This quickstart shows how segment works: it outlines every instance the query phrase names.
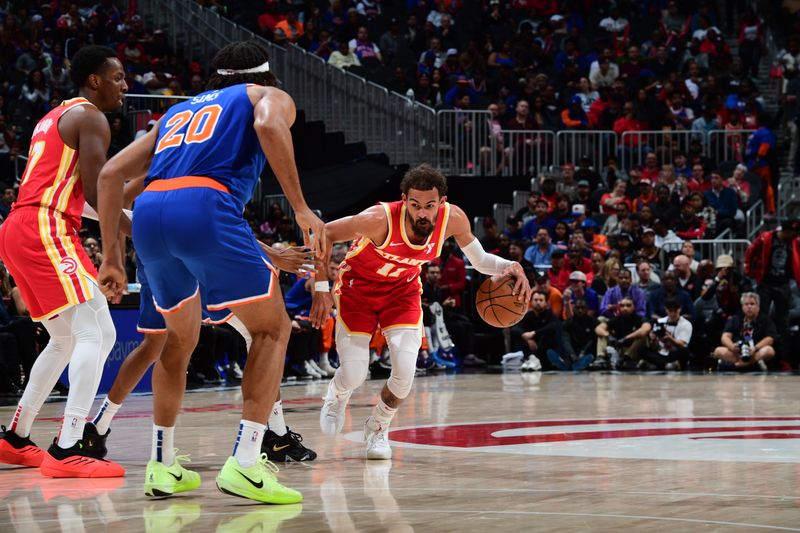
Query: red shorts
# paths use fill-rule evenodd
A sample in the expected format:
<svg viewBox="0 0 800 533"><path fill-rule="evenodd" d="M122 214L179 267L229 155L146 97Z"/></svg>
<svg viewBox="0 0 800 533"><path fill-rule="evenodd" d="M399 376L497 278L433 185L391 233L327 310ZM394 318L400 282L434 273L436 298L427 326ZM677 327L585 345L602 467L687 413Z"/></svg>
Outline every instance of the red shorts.
<svg viewBox="0 0 800 533"><path fill-rule="evenodd" d="M0 255L20 291L22 297L30 312L32 319L41 321L49 318L68 308L91 299L94 293L92 285L96 285L96 270L84 250L76 229L53 211L42 208L27 207L14 211L0 227Z"/></svg>
<svg viewBox="0 0 800 533"><path fill-rule="evenodd" d="M421 288L419 278L411 282L402 281L398 282L373 282L358 278L354 279L344 271L341 283L337 283L334 293L337 301L338 319L349 333L363 334L371 336L378 326L383 330L402 327L422 327Z"/></svg>

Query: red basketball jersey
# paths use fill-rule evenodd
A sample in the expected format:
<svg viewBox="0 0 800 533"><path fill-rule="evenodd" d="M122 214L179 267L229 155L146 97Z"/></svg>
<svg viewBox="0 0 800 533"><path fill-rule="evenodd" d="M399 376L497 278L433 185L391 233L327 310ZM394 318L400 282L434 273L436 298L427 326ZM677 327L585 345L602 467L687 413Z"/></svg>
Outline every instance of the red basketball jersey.
<svg viewBox="0 0 800 533"><path fill-rule="evenodd" d="M17 200L12 209L27 207L45 208L62 216L75 230L80 228L83 209L85 201L78 163L78 152L64 143L58 131L58 121L66 111L77 105L94 105L84 98L75 98L63 102L43 117L37 124L32 135L27 165L23 174Z"/></svg>

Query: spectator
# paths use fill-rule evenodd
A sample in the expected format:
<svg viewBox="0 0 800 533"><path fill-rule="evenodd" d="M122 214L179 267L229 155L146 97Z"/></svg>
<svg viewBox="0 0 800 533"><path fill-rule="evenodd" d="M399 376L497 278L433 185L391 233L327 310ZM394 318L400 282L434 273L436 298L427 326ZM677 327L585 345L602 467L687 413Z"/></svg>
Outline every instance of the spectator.
<svg viewBox="0 0 800 533"><path fill-rule="evenodd" d="M661 286L654 289L649 293L648 306L648 314L650 318L654 320L666 316L666 312L665 303L668 298L676 298L681 304L681 314L688 317L692 317L694 313L693 299L687 291L682 288L678 282L677 274L673 271L666 271L661 278Z"/></svg>
<svg viewBox="0 0 800 533"><path fill-rule="evenodd" d="M600 206L603 213L610 216L617 214L617 207L622 204L624 204L627 212L631 212L631 204L630 200L626 194L627 188L627 183L621 180L617 180L613 187L612 191L608 193L604 193L601 197L600 202Z"/></svg>
<svg viewBox="0 0 800 533"><path fill-rule="evenodd" d="M695 207L689 197L682 201L680 216L675 222L673 226L676 235L683 239L703 239L705 235L707 227L706 222L695 214Z"/></svg>
<svg viewBox="0 0 800 533"><path fill-rule="evenodd" d="M656 234L654 228L650 227L645 227L642 231L642 235L640 241L639 251L643 260L647 263L649 269L652 270L654 264L656 269L660 270L663 258L662 250L656 245ZM647 274L647 280L650 280L651 275Z"/></svg>
<svg viewBox="0 0 800 533"><path fill-rule="evenodd" d="M645 317L647 313L647 303L645 293L638 287L632 284L632 275L630 271L626 269L621 269L618 274L616 286L609 288L604 295L600 307L600 314L608 318L620 315L620 302L624 299L630 299L635 305L634 312L641 317Z"/></svg>
<svg viewBox="0 0 800 533"><path fill-rule="evenodd" d="M735 219L738 206L738 201L736 192L732 189L725 186L725 181L719 171L711 171L711 188L704 193L705 202L716 211L716 229L718 234L727 229L735 232Z"/></svg>
<svg viewBox="0 0 800 533"><path fill-rule="evenodd" d="M587 286L587 275L580 271L572 271L569 276L569 285L563 293L563 315L564 319L572 318L575 314L575 307L580 300L586 305L586 313L593 318L599 316L600 308L600 302L597 294L592 288Z"/></svg>
<svg viewBox="0 0 800 533"><path fill-rule="evenodd" d="M563 313L563 293L558 289L552 286L550 278L547 272L543 271L533 271L533 282L530 284L535 291L539 291L545 294L549 308L556 317L561 317Z"/></svg>
<svg viewBox="0 0 800 533"><path fill-rule="evenodd" d="M611 62L609 58L604 57L599 60L597 69L592 69L589 78L592 87L597 90L604 87L610 88L619 76L619 69L617 65Z"/></svg>
<svg viewBox="0 0 800 533"><path fill-rule="evenodd" d="M582 370L589 366L594 358L592 353L596 342L594 331L598 322L594 315L590 314L587 303L581 299L577 299L573 306L573 315L563 323L563 356L552 350L548 352L549 361L557 368L564 370Z"/></svg>
<svg viewBox="0 0 800 533"><path fill-rule="evenodd" d="M429 46L428 50L422 53L419 59L419 63L425 63L431 60L433 61L432 66L437 69L442 67L446 60L446 54L442 47L441 40L437 37L431 37L429 41Z"/></svg>
<svg viewBox="0 0 800 533"><path fill-rule="evenodd" d="M464 261L453 253L455 249L455 245L452 239L448 239L444 243L442 247L441 255L431 263L440 267L441 271L441 276L439 282L439 286L445 299L452 298L455 303L454 308L459 310L462 305L462 292L466 287L466 271Z"/></svg>
<svg viewBox="0 0 800 533"><path fill-rule="evenodd" d="M562 293L568 287L570 271L564 264L565 252L561 249L555 249L551 255L551 262L549 270L547 272L551 285Z"/></svg>
<svg viewBox="0 0 800 533"><path fill-rule="evenodd" d="M523 230L523 238L528 241L534 238L540 228L546 228L552 237L556 221L548 213L549 206L547 200L540 198L535 198L535 216L530 218L524 223Z"/></svg>
<svg viewBox="0 0 800 533"><path fill-rule="evenodd" d="M525 250L524 258L536 267L540 265L550 265L552 253L557 249L552 243L549 230L545 227L540 227L537 231L534 242Z"/></svg>
<svg viewBox="0 0 800 533"><path fill-rule="evenodd" d="M618 306L619 314L608 320L601 320L595 329L597 340L596 352L597 356L591 368L600 369L620 369L623 365L623 359L636 363L639 359L639 353L646 345L647 337L651 330L651 325L641 316L634 312L634 302L627 297L620 300Z"/></svg>
<svg viewBox="0 0 800 533"><path fill-rule="evenodd" d="M640 352L644 364L639 368L651 365L655 368L670 370L679 370L687 365L690 358L689 343L692 337L693 327L690 321L681 316L681 303L676 299L670 298L665 301L667 316L657 319L650 333L650 341L653 348L645 349Z"/></svg>
<svg viewBox="0 0 800 533"><path fill-rule="evenodd" d="M764 40L764 36L761 22L751 6L745 13L740 21L739 26L738 45L739 43L739 55L742 60L745 72L750 74L753 78L759 78L759 67Z"/></svg>
<svg viewBox="0 0 800 533"><path fill-rule="evenodd" d="M365 60L374 58L378 61L382 60L381 52L377 45L370 41L367 28L364 26L359 27L355 38L349 41L348 46L351 52L355 54L358 59L363 63Z"/></svg>
<svg viewBox="0 0 800 533"><path fill-rule="evenodd" d="M333 52L328 59L328 63L335 67L342 69L355 66L360 66L361 64L359 59L351 50L347 42L345 41L340 42L338 50Z"/></svg>
<svg viewBox="0 0 800 533"><path fill-rule="evenodd" d="M535 370L542 367L541 360L547 361L546 355L548 350L558 349L557 334L558 320L554 314L548 307L546 294L538 290L533 293L531 311L526 314L518 325L512 327L512 341L517 349L521 349L526 356L526 360L522 364L521 370Z"/></svg>
<svg viewBox="0 0 800 533"><path fill-rule="evenodd" d="M286 13L285 19L278 22L274 27L275 30L279 30L283 32L289 42L294 43L304 36L304 23L298 20L296 11L293 9L289 9Z"/></svg>
<svg viewBox="0 0 800 533"><path fill-rule="evenodd" d="M678 254L673 260L673 266L679 283L681 287L688 292L693 301L699 296L702 285L696 275L691 269L691 258L684 254Z"/></svg>
<svg viewBox="0 0 800 533"><path fill-rule="evenodd" d="M765 313L760 313L760 299L757 293L747 292L740 297L741 307L741 313L728 320L721 338L721 345L714 350L714 355L719 361L720 370L732 367L737 370L743 370L758 365L761 370L767 371L767 362L776 355L773 346L777 332L774 324Z"/></svg>
<svg viewBox="0 0 800 533"><path fill-rule="evenodd" d="M384 60L387 64L391 63L397 54L403 40L403 38L400 32L400 23L398 19L394 17L390 20L388 30L379 38L379 47L382 52Z"/></svg>
<svg viewBox="0 0 800 533"><path fill-rule="evenodd" d="M648 260L640 260L636 266L636 286L643 291L648 300L652 291L660 287L660 283L657 281L657 277L653 272L653 266Z"/></svg>
<svg viewBox="0 0 800 533"><path fill-rule="evenodd" d="M744 264L745 274L756 282L760 305L766 315L770 312L770 308L774 307L775 324L779 333L784 339L788 332L788 318L790 306L790 280L794 279L800 285L800 241L797 236L800 229L800 220L784 220L778 229L770 231L762 231L748 247L745 253Z"/></svg>

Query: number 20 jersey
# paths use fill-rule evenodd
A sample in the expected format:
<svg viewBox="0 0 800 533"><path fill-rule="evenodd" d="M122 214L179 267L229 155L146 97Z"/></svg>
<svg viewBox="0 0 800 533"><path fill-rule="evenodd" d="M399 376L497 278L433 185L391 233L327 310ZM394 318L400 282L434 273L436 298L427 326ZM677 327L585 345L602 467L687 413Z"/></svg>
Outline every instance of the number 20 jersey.
<svg viewBox="0 0 800 533"><path fill-rule="evenodd" d="M161 121L152 163L145 184L157 179L163 180L186 176L200 176L212 178L221 183L244 205L250 200L266 161L254 128L254 107L247 93L248 84L240 84L218 90L207 91L171 107Z"/></svg>

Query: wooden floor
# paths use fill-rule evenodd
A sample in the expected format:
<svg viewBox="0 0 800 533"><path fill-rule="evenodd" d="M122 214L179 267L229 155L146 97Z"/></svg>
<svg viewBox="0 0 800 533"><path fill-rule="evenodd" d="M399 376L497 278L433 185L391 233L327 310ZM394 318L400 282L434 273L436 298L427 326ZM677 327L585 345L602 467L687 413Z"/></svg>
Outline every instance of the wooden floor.
<svg viewBox="0 0 800 533"><path fill-rule="evenodd" d="M282 482L303 492L304 504L286 507L257 505L217 493L213 477L231 450L239 417L239 391L206 391L187 394L175 441L183 453L189 453L205 484L193 494L152 502L142 494L143 473L150 449L149 396L132 397L123 407L112 428L110 457L127 467L127 478L115 480L50 480L31 469L0 468L0 532L149 531L153 532L252 531L488 531L744 531L775 530L800 531L800 377L784 375L551 374L447 375L419 378L407 403L401 408L390 433L394 454L392 462L365 461L360 430L383 381L369 381L353 397L343 436L323 437L317 425L323 382L283 388L288 422L320 456L316 462L281 467ZM46 404L32 434L41 446L55 435L63 403ZM6 424L14 408L0 408L0 417Z"/></svg>

